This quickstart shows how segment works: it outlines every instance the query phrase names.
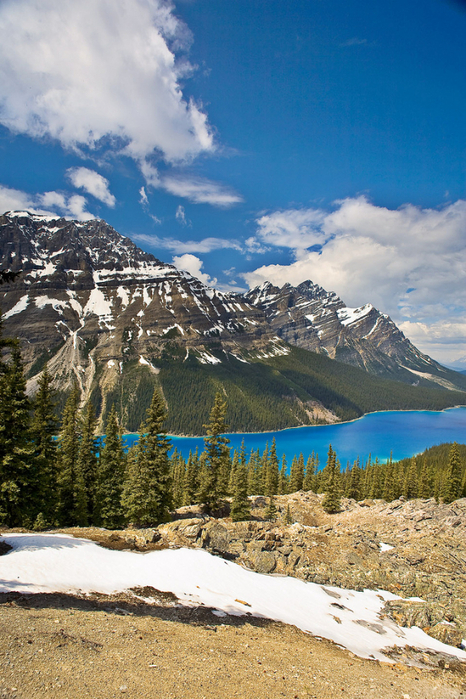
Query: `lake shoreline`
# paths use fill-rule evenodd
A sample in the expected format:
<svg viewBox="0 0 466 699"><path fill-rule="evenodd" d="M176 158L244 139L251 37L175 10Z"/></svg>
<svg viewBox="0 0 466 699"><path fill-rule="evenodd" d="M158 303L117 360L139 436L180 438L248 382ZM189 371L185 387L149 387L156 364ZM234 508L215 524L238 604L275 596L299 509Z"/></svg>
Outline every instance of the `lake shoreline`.
<svg viewBox="0 0 466 699"><path fill-rule="evenodd" d="M403 410L381 410L368 412L354 419L332 423L309 425L300 425L288 427L280 429L261 432L226 432L225 435L246 435L250 436L255 435L268 435L286 432L290 430L295 430L341 426L354 423L359 421L370 415L393 413L444 413L450 410L466 408L466 405L455 405L439 410L430 410L426 409L422 410L409 409ZM207 435L177 434L167 433L166 436L170 438L189 439L205 439ZM123 433L122 438L136 436L140 433Z"/></svg>

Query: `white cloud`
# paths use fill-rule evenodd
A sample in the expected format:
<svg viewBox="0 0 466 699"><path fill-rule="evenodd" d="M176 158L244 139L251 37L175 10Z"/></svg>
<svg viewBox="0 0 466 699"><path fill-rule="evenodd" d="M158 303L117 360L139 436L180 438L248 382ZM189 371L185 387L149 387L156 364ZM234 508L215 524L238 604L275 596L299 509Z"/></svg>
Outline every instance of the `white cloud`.
<svg viewBox="0 0 466 699"><path fill-rule="evenodd" d="M296 251L303 250L315 245L321 245L325 240L325 235L321 227L325 219L325 213L319 210L311 209L293 209L284 211L278 211L260 217L257 221L258 226L257 237L261 241L274 246L290 248ZM253 238L248 241L251 251L261 251L256 248L260 243Z"/></svg>
<svg viewBox="0 0 466 699"><path fill-rule="evenodd" d="M183 254L183 255L173 257L173 263L179 270L185 270L208 286L214 286L218 283L216 278L212 278L207 274L201 271L204 262L194 255L190 254Z"/></svg>
<svg viewBox="0 0 466 699"><path fill-rule="evenodd" d="M185 210L183 206L180 204L177 208L175 216L176 219L181 225L186 226L190 225L190 223L186 218Z"/></svg>
<svg viewBox="0 0 466 699"><path fill-rule="evenodd" d="M37 138L52 137L68 148L109 149L114 152L123 152L143 165L147 157L154 153L169 162L181 162L215 148L211 131L201 107L183 95L179 81L193 69L186 61L178 61L174 52L185 48L190 38L188 28L172 13L173 5L165 0L48 0L6 0L0 4L0 79L1 123L13 131Z"/></svg>
<svg viewBox="0 0 466 699"><path fill-rule="evenodd" d="M238 241L211 237L196 241L191 240L183 241L172 238L163 238L146 234L140 234L136 233L131 236L133 240L151 245L151 246L166 249L176 254L193 253L207 253L221 249L235 249L241 252L241 247Z"/></svg>
<svg viewBox="0 0 466 699"><path fill-rule="evenodd" d="M140 198L139 202L143 207L147 207L149 206L149 202L144 186L142 186L139 191Z"/></svg>
<svg viewBox="0 0 466 699"><path fill-rule="evenodd" d="M116 205L116 198L110 193L109 186L109 182L105 177L94 171L84 167L75 167L67 170L67 175L72 184L77 188L85 191L101 201L108 206L112 208Z"/></svg>
<svg viewBox="0 0 466 699"><path fill-rule="evenodd" d="M294 285L309 279L338 294L349 306L357 306L370 302L393 317L396 322L420 323L433 328L435 323L466 323L466 201L459 200L440 209L423 209L410 205L393 210L373 205L364 197L341 200L333 212L312 209L302 210L299 221L295 210L277 212L258 219L257 238L266 245L293 247L297 260L289 265L278 264L266 265L242 276L252 286L267 280L280 285L288 282ZM304 250L303 243L322 245L321 249L316 251ZM426 341L418 344L428 352Z"/></svg>
<svg viewBox="0 0 466 699"><path fill-rule="evenodd" d="M224 186L212 181L202 178L174 176L165 176L159 183L165 190L177 196L185 198L195 203L206 203L223 208L227 208L244 200L241 196Z"/></svg>
<svg viewBox="0 0 466 699"><path fill-rule="evenodd" d="M87 205L87 200L82 195L74 195L53 191L39 194L31 195L25 192L0 185L0 212L19 210L44 215L56 215L71 219L77 219L82 221L95 219L95 216L86 209Z"/></svg>

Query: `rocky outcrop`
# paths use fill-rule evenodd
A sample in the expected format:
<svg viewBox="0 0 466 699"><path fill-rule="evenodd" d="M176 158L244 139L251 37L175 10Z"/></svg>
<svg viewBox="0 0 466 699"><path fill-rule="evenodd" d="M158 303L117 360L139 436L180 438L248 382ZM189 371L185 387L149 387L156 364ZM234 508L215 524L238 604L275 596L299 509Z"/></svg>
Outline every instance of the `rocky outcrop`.
<svg viewBox="0 0 466 699"><path fill-rule="evenodd" d="M72 530L76 535L89 537L113 548L131 548L143 551L164 548L191 547L204 549L260 573L287 575L318 584L359 590L368 589L386 589L404 599L388 602L382 612L402 626L418 626L437 639L452 645L460 645L466 637L466 498L448 505L438 504L433 500L398 500L388 504L383 501L366 500L359 503L344 499L341 513L327 516L321 505L322 496L309 492L299 492L291 495L277 496L278 518L274 523L264 520L266 498L257 496L251 498L253 520L235 523L227 517L216 519L203 514L201 507L183 508L182 517L154 529L113 532L102 530ZM288 504L295 523L287 525L283 521Z"/></svg>

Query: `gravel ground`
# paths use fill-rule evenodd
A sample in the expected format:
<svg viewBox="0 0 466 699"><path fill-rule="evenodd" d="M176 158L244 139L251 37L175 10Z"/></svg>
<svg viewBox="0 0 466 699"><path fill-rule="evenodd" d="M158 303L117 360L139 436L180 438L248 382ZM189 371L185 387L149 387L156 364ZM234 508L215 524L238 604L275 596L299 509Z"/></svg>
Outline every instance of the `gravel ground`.
<svg viewBox="0 0 466 699"><path fill-rule="evenodd" d="M360 659L330 642L312 637L292 627L249 617L216 617L211 609L179 607L174 596L152 592L155 604L146 604L131 595L95 596L91 599L59 594L21 595L14 593L0 595L0 697L7 699L31 699L46 697L66 699L108 699L124 696L133 699L224 699L228 697L267 699L283 697L290 699L333 699L340 697L355 699L458 699L466 695L466 675L461 667L427 670ZM147 596L148 590L137 590L139 596Z"/></svg>

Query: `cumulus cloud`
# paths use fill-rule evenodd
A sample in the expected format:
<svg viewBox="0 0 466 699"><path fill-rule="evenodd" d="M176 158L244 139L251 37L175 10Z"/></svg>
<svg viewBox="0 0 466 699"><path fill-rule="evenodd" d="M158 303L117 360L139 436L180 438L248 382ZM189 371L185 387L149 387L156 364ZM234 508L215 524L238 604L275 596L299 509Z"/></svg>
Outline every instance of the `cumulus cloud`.
<svg viewBox="0 0 466 699"><path fill-rule="evenodd" d="M267 265L242 275L251 287L266 280L281 285L288 282L294 285L309 278L327 289L336 291L348 305L357 306L370 302L391 315L396 322L420 323L430 327L439 321L441 329L445 329L445 322L466 322L466 201L459 200L440 209L421 209L410 204L394 210L373 205L363 196L337 202L335 210L306 209L301 211L301 217L297 218L296 210L277 212L257 220L257 239L269 246L290 247L294 249L296 260L289 265L277 264ZM319 245L318 249L304 249L303 244L307 242L311 245Z"/></svg>
<svg viewBox="0 0 466 699"><path fill-rule="evenodd" d="M109 182L105 177L94 171L84 167L75 167L67 170L67 175L72 184L77 188L85 191L101 201L108 206L112 208L116 205L116 200L109 190Z"/></svg>
<svg viewBox="0 0 466 699"><path fill-rule="evenodd" d="M186 253L208 253L215 250L231 248L241 251L241 246L238 241L212 237L206 238L199 241L195 241L191 240L183 241L176 239L167 237L163 238L146 234L139 234L137 233L132 235L132 239L139 242L148 244L152 246L169 250L179 255Z"/></svg>
<svg viewBox="0 0 466 699"><path fill-rule="evenodd" d="M88 220L93 220L95 216L87 210L87 200L82 195L74 195L53 191L32 195L23 191L10 188L0 185L0 212L17 210L26 211L42 215L58 215L70 219L75 219L83 221Z"/></svg>
<svg viewBox="0 0 466 699"><path fill-rule="evenodd" d="M221 184L202 178L193 177L171 176L166 176L160 180L157 184L172 194L185 198L195 203L207 203L222 208L227 208L244 200L241 196Z"/></svg>
<svg viewBox="0 0 466 699"><path fill-rule="evenodd" d="M51 137L67 148L108 149L131 156L142 165L153 153L171 163L189 160L200 153L215 150L212 132L201 106L183 95L180 80L193 70L186 60L178 60L176 53L186 47L190 40L189 30L173 13L173 5L165 0L48 0L6 0L0 4L0 99L1 105L0 122L12 131L36 138Z"/></svg>
<svg viewBox="0 0 466 699"><path fill-rule="evenodd" d="M323 244L326 236L322 229L322 225L325 219L325 212L314 209L292 209L283 211L278 211L261 216L257 221L258 227L257 236L262 242L273 246L291 248L297 252L313 246ZM251 250L257 252L258 241L250 237L248 244Z"/></svg>
<svg viewBox="0 0 466 699"><path fill-rule="evenodd" d="M177 268L188 272L208 286L214 286L218 283L216 278L211 278L208 274L201 271L203 266L203 261L195 255L189 254L185 254L173 257L173 263Z"/></svg>

